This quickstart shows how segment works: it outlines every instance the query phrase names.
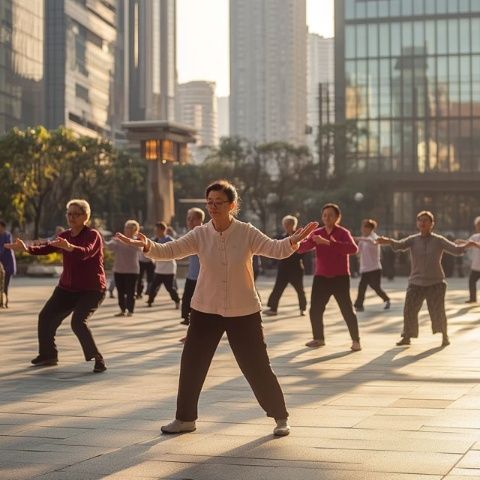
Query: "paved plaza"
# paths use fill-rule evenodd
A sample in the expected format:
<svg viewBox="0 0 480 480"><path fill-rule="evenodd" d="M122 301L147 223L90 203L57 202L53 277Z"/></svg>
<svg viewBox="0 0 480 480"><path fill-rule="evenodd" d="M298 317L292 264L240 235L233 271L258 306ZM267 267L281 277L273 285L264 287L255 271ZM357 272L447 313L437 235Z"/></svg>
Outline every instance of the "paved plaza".
<svg viewBox="0 0 480 480"><path fill-rule="evenodd" d="M348 333L333 300L326 311L326 346L312 351L303 345L311 337L308 317L300 317L294 291L290 287L282 299L278 317L264 319L264 329L272 364L285 393L292 429L290 437L272 437L273 420L264 415L237 366L225 339L220 343L200 400L200 416L195 433L175 436L160 435L160 426L174 417L181 345L178 341L186 331L173 304L163 290L151 309L140 299L135 317L114 318L118 309L116 301L108 298L90 323L109 369L103 374L92 374L93 363L84 363L79 345L66 320L57 335L61 361L57 367L30 368L29 361L37 354L36 333L37 314L57 280L49 279L15 278L11 289L11 309L0 311L1 364L0 369L0 479L81 480L85 479L268 480L361 480L480 479L480 305L465 305L467 279L451 279L446 297L451 346L440 348L441 336L432 336L426 311L422 309L420 336L410 347L395 347L401 330L405 277L384 284L392 300L392 310L383 312L381 301L369 291L364 312L359 314L363 351L351 354ZM257 287L265 301L274 281L261 277ZM307 277L308 296L312 277ZM352 280L352 295L358 281Z"/></svg>

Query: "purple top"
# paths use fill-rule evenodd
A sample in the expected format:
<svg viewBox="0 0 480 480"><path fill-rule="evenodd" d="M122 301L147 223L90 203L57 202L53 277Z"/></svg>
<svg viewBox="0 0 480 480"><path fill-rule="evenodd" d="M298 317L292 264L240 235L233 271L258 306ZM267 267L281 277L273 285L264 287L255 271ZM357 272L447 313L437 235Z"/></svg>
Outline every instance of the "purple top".
<svg viewBox="0 0 480 480"><path fill-rule="evenodd" d="M5 232L2 234L0 234L0 263L2 264L7 275L14 275L16 272L16 265L15 256L13 251L5 248L4 244L8 243L12 243L12 236L10 232Z"/></svg>

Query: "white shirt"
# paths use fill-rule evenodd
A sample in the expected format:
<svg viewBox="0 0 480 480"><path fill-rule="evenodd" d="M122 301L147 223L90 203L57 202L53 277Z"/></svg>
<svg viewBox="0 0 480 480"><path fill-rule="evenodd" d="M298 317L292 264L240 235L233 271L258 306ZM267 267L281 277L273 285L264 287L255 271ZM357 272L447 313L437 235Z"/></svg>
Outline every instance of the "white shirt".
<svg viewBox="0 0 480 480"><path fill-rule="evenodd" d="M472 262L471 265L471 270L480 271L480 249L473 247L475 248L470 248L469 254L470 254ZM477 233L472 235L469 239L478 242L480 241L480 233Z"/></svg>
<svg viewBox="0 0 480 480"><path fill-rule="evenodd" d="M166 259L181 258L191 255L197 254L199 258L201 267L196 287L191 303L192 308L201 312L221 315L225 317L235 317L253 314L261 310L261 304L254 285L252 262L253 255L261 255L277 259L286 258L297 249L291 246L289 238L274 240L265 235L252 225L233 219L228 229L223 232L216 231L211 221L190 231L180 239L163 244L158 244L149 240L149 250L146 256L155 259Z"/></svg>
<svg viewBox="0 0 480 480"><path fill-rule="evenodd" d="M155 273L158 274L176 274L177 268L177 264L175 260L167 260L165 261L156 261L155 264Z"/></svg>
<svg viewBox="0 0 480 480"><path fill-rule="evenodd" d="M110 241L104 244L115 253L114 257L113 272L116 273L138 274L140 270L139 261L139 257L141 249L129 246L114 238Z"/></svg>
<svg viewBox="0 0 480 480"><path fill-rule="evenodd" d="M378 270L382 268L380 260L380 245L374 244L378 236L373 230L370 235L366 237L359 237L357 243L358 243L360 259L360 273L364 273Z"/></svg>

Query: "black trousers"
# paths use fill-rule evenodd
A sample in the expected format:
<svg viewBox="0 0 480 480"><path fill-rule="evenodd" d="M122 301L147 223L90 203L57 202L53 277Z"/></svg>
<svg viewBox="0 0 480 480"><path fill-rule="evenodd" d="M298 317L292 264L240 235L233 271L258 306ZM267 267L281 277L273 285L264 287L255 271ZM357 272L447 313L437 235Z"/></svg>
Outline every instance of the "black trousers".
<svg viewBox="0 0 480 480"><path fill-rule="evenodd" d="M207 314L192 310L188 332L181 360L181 367L178 393L176 419L184 421L193 421L197 419L198 415L197 409L199 396L214 354L224 332L226 332L229 343L239 366L252 389L257 400L268 416L277 419L283 419L288 417L282 390L271 367L264 338L261 317L259 312L250 315L239 317L223 317L219 315Z"/></svg>
<svg viewBox="0 0 480 480"><path fill-rule="evenodd" d="M279 270L277 274L274 286L267 303L271 310L277 311L280 299L285 289L290 282L297 294L299 303L299 307L302 311L306 310L307 303L303 283L303 270L291 271L283 271Z"/></svg>
<svg viewBox="0 0 480 480"><path fill-rule="evenodd" d="M378 270L367 272L362 273L358 288L357 298L354 304L355 307L363 307L363 304L367 287L370 286L385 302L390 300L387 294L382 290L381 285L381 280L382 270L378 268Z"/></svg>
<svg viewBox="0 0 480 480"><path fill-rule="evenodd" d="M350 277L347 275L343 276L331 277L314 276L311 294L310 318L314 340L324 340L324 330L323 315L327 304L331 296L333 295L340 309L342 315L346 323L352 340L359 341L359 334L357 318L353 309L350 293Z"/></svg>
<svg viewBox="0 0 480 480"><path fill-rule="evenodd" d="M121 311L125 312L127 310L132 313L134 312L135 302L135 290L138 277L138 274L124 273L118 273L114 272L114 277L118 295L118 303Z"/></svg>
<svg viewBox="0 0 480 480"><path fill-rule="evenodd" d="M100 354L94 341L92 333L88 325L87 321L99 307L105 298L105 291L70 292L60 288L56 287L51 297L44 306L39 315L38 327L39 355L45 358L57 358L58 354L55 342L55 335L58 328L66 317L73 313L71 321L71 326L81 345L86 361L90 360Z"/></svg>
<svg viewBox="0 0 480 480"><path fill-rule="evenodd" d="M480 271L472 270L471 271L469 277L469 283L470 301L477 301L477 293L476 284L477 282L480 278Z"/></svg>
<svg viewBox="0 0 480 480"><path fill-rule="evenodd" d="M187 278L185 282L183 296L182 294L181 313L182 318L188 322L191 310L190 306L192 297L194 293L197 282L197 280L189 279Z"/></svg>
<svg viewBox="0 0 480 480"><path fill-rule="evenodd" d="M145 292L148 293L154 276L155 264L152 262L139 262L140 268L139 276L137 280L136 291L137 296L140 297L142 294L145 288ZM144 276L146 276L146 288L143 280Z"/></svg>
<svg viewBox="0 0 480 480"><path fill-rule="evenodd" d="M148 303L152 304L162 284L164 285L166 289L169 293L172 300L176 303L180 303L180 299L177 291L175 278L175 274L159 274L155 273L150 289L149 294Z"/></svg>
<svg viewBox="0 0 480 480"><path fill-rule="evenodd" d="M417 338L419 330L418 318L418 314L425 300L426 300L428 309L432 324L432 333L438 333L447 334L447 321L445 309L445 303L446 283L440 283L428 286L421 286L409 284L407 289L404 308L404 328L401 337L409 337Z"/></svg>

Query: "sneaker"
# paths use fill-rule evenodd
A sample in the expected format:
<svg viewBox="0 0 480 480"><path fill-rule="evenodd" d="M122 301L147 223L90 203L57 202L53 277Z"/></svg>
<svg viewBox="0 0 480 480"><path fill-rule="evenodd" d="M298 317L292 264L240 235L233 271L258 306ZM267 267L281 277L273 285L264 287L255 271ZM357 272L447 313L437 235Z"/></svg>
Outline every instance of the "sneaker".
<svg viewBox="0 0 480 480"><path fill-rule="evenodd" d="M147 307L151 308L152 306L152 302L145 302L147 303Z"/></svg>
<svg viewBox="0 0 480 480"><path fill-rule="evenodd" d="M362 306L354 306L355 310L358 312L362 312L364 311L364 307Z"/></svg>
<svg viewBox="0 0 480 480"><path fill-rule="evenodd" d="M106 367L104 359L103 358L101 359L95 359L95 363L93 371L95 373L100 373L106 371L107 367Z"/></svg>
<svg viewBox="0 0 480 480"><path fill-rule="evenodd" d="M357 351L361 351L362 349L361 345L359 341L353 341L352 343L351 350L355 352Z"/></svg>
<svg viewBox="0 0 480 480"><path fill-rule="evenodd" d="M133 312L128 311L126 314L127 317L132 317L133 316Z"/></svg>
<svg viewBox="0 0 480 480"><path fill-rule="evenodd" d="M39 355L35 358L31 360L31 364L35 366L53 366L58 364L58 358L54 357L48 358L43 357Z"/></svg>
<svg viewBox="0 0 480 480"><path fill-rule="evenodd" d="M400 341L396 342L396 345L399 346L410 345L411 343L410 338L408 337L402 337Z"/></svg>
<svg viewBox="0 0 480 480"><path fill-rule="evenodd" d="M123 311L120 312L114 315L114 317L121 317L126 316L125 312Z"/></svg>
<svg viewBox="0 0 480 480"><path fill-rule="evenodd" d="M185 325L187 325L188 327L189 323L189 320L187 319L183 319L180 323L180 324Z"/></svg>
<svg viewBox="0 0 480 480"><path fill-rule="evenodd" d="M274 316L278 315L277 311L270 309L263 312L263 314L267 316Z"/></svg>
<svg viewBox="0 0 480 480"><path fill-rule="evenodd" d="M450 343L448 335L444 335L446 336L443 336L441 345L442 347L446 347L446 346L450 345Z"/></svg>
<svg viewBox="0 0 480 480"><path fill-rule="evenodd" d="M306 316L306 311L304 310L300 310L300 316Z"/></svg>
<svg viewBox="0 0 480 480"><path fill-rule="evenodd" d="M318 348L326 345L324 340L321 340L313 339L304 345L310 348Z"/></svg>
<svg viewBox="0 0 480 480"><path fill-rule="evenodd" d="M384 302L384 310L389 310L391 306L391 304L389 300L388 300Z"/></svg>
<svg viewBox="0 0 480 480"><path fill-rule="evenodd" d="M276 425L272 433L276 436L286 436L290 434L290 427L288 424L288 419L277 419L276 421Z"/></svg>
<svg viewBox="0 0 480 480"><path fill-rule="evenodd" d="M162 433L166 434L170 434L185 433L192 432L196 430L196 421L182 421L175 419L170 423L161 427Z"/></svg>
<svg viewBox="0 0 480 480"><path fill-rule="evenodd" d="M180 309L180 302L175 302L175 309L178 310Z"/></svg>
<svg viewBox="0 0 480 480"><path fill-rule="evenodd" d="M478 302L475 300L470 299L464 302L467 304L473 304Z"/></svg>

